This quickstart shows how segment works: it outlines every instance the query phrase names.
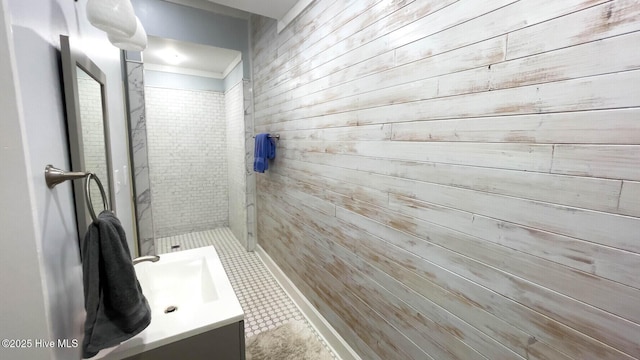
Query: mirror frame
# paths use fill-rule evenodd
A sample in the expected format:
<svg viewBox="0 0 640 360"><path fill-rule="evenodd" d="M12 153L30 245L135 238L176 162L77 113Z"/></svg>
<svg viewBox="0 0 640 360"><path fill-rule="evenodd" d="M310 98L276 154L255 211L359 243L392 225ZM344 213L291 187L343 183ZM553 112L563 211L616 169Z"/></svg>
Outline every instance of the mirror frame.
<svg viewBox="0 0 640 360"><path fill-rule="evenodd" d="M92 170L85 168L85 160L80 106L77 82L78 77L77 66L100 84L101 91L105 149L107 175L108 179L100 179L108 182L108 202L112 211L115 213L115 197L112 168L109 123L107 104L106 76L96 64L84 54L68 36L60 34L60 40L66 113L71 163L71 171L79 171L84 172ZM88 210L84 188L84 181L73 181L73 188L76 213L77 227L79 239L82 239L92 221Z"/></svg>

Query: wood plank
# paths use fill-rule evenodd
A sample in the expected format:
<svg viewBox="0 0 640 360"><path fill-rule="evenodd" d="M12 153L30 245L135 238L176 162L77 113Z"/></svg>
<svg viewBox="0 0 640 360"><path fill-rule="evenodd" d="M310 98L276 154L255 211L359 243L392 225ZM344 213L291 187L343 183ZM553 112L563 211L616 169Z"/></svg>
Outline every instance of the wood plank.
<svg viewBox="0 0 640 360"><path fill-rule="evenodd" d="M308 67L313 65L307 61L327 49L332 48L353 34L367 27L372 23L401 8L413 2L413 0L406 2L384 2L378 0L367 2L352 2L348 3L336 2L336 7L343 8L336 11L327 11L320 16L325 18L324 25L316 27L306 27L302 29L300 35L296 37L296 45L280 51L281 56L274 62L266 65L259 76L259 86L260 92L266 92L271 88L291 79L291 75L298 75L304 72L304 66ZM291 62L292 57L301 61L295 63ZM304 13L301 19L305 18ZM332 21L327 22L328 18Z"/></svg>
<svg viewBox="0 0 640 360"><path fill-rule="evenodd" d="M315 33L319 32L320 28L325 27L330 21L333 25L333 17L329 16L333 13L341 13L343 10L339 5L336 0L328 0L330 1L314 2L308 5L296 18L297 21L293 22L282 31L276 39L277 43L275 46L279 54L284 54L289 53L289 49L301 46L306 46L297 40L302 37L306 38ZM322 34L312 35L318 38Z"/></svg>
<svg viewBox="0 0 640 360"><path fill-rule="evenodd" d="M420 309L412 308L382 287L369 279L360 272L360 267L356 268L348 264L367 266L359 258L353 255L351 251L328 239L332 234L325 229L334 227L337 223L326 223L321 226L313 225L313 229L305 226L299 220L302 214L295 211L285 213L271 207L275 217L287 216L296 220L292 221L299 232L310 234L318 243L313 249L314 257L360 298L397 328L402 329L417 344L422 347L429 343L450 353L446 358L486 358L466 346L463 340L475 343L484 343L488 339L482 337L481 333L436 306L428 308L421 304ZM492 359L511 359L515 358L514 354L501 347L497 343L489 341L491 348L481 346L493 355ZM451 325L445 326L440 325L451 321ZM368 284L376 284L374 287Z"/></svg>
<svg viewBox="0 0 640 360"><path fill-rule="evenodd" d="M278 132L281 140L320 140L318 139L333 141L347 141L388 140L391 136L391 125L387 124L376 124L378 125L333 128Z"/></svg>
<svg viewBox="0 0 640 360"><path fill-rule="evenodd" d="M287 153L283 153L287 163L282 174L295 174L299 169L312 178L314 173L321 173L325 179L332 178L343 186L352 182L359 177L357 170L367 173L366 187L353 193L352 198L375 205L386 205L363 195L373 190L364 190L379 183L369 175L378 174L459 187L550 202L554 199L582 201L591 198L590 204L605 203L610 207L617 206L617 199L622 184L618 181L571 177L470 167L462 167L439 164L425 164L339 155L306 153L302 156L290 157ZM640 265L640 257L632 253L533 228L474 214L474 222L469 222L469 216L453 220L450 226L466 233L592 274L640 288L640 279L633 270ZM383 188L388 191L400 188L411 188L410 184L403 183L392 188ZM331 184L327 183L328 188L333 189ZM341 189L342 194L350 196ZM482 186L486 181L487 187Z"/></svg>
<svg viewBox="0 0 640 360"><path fill-rule="evenodd" d="M634 89L634 84L640 81L640 71L629 72L583 78L538 85L527 86L516 88L446 97L404 104L398 104L377 108L359 110L357 114L359 124L390 123L414 120L424 120L489 116L592 110L627 107L637 107L640 103L640 97L627 89Z"/></svg>
<svg viewBox="0 0 640 360"><path fill-rule="evenodd" d="M353 99L348 97L278 114L267 119L256 117L257 124L265 124L357 110L358 125L403 122L414 120L425 120L487 116L593 110L623 107L640 107L640 96L634 91L630 91L640 79L640 70L624 72L514 88L483 92L462 94L405 103L395 103L398 99L391 97L379 103L377 107L361 106Z"/></svg>
<svg viewBox="0 0 640 360"><path fill-rule="evenodd" d="M451 355L439 356L437 358L464 359L488 359L466 345L459 337L468 341L467 337L471 336L468 329L457 327L462 326L462 322L456 323L455 318L441 319L442 323L448 323L447 327L444 327L434 320L428 318L436 313L423 311L418 313L415 308L410 307L387 290L362 275L352 267L348 265L350 261L357 261L356 257L349 257L344 261L334 255L328 255L323 251L314 251L320 257L324 264L328 264L330 260L335 263L334 277L340 275L339 279L361 299L380 314L410 339L423 348L427 348L427 344L431 343L428 349L441 348ZM511 357L503 355L496 358L509 359L516 358L510 353ZM345 254L340 251L336 251L337 254ZM375 288L372 284L376 284Z"/></svg>
<svg viewBox="0 0 640 360"><path fill-rule="evenodd" d="M274 67L286 64L285 56L289 56L293 55L292 50L298 47L305 49L312 44L316 43L323 38L332 26L331 24L339 24L350 19L353 15L349 8L349 4L345 4L332 0L330 1L314 2L288 26L290 30L283 35L275 37L276 43L272 46L277 54L273 62L269 62L265 67L258 68L255 74L258 78L263 78L266 80L273 80L273 76L275 76ZM353 8L363 6L357 4Z"/></svg>
<svg viewBox="0 0 640 360"><path fill-rule="evenodd" d="M431 329L428 333L449 333L472 345L482 353L492 359L510 359L515 358L515 354L504 348L456 317L425 298L418 300L404 297L403 301L410 301L415 310L427 317L420 317L419 322L426 322ZM319 220L311 229L307 229L307 233L312 232L316 237L321 231L326 237L317 237L324 246L332 249L331 253L343 260L344 264L339 272L344 281L353 284L348 287L362 289L361 282L353 282L353 279L362 278L359 272L355 272L349 269L347 264L353 264L354 268L369 274L379 271L358 257L352 255L351 252L359 252L359 247L352 240L346 239L339 244L346 247L342 250L337 250L333 242L336 233L341 237L343 231L353 231L358 229L334 219L319 216L324 218L312 217ZM478 354L472 355L460 353L460 344L456 343L450 344L446 340L441 345L454 353L459 358L478 358ZM365 293L359 296L363 299L392 299L397 292L386 292L385 294ZM397 312L403 314L412 312L412 310L399 310L407 307L399 303ZM303 213L294 213L295 222L299 224ZM384 310L387 319L396 315L387 313L390 310ZM379 306L384 308L389 306L382 302ZM403 287L398 280L392 283ZM334 260L325 260L326 263ZM450 324L445 327L441 324ZM389 285L384 281L380 283ZM334 229L337 225L341 228Z"/></svg>
<svg viewBox="0 0 640 360"><path fill-rule="evenodd" d="M348 311L344 317L344 304L337 299L329 297L329 301L325 300L331 292L323 292L318 290L321 285L325 287L324 282L317 284L305 277L305 266L297 266L288 261L292 255L290 249L281 245L281 241L289 241L282 238L281 225L269 216L259 217L258 225L260 237L259 241L261 246L281 268L286 274L323 315L328 320L332 320L332 324L349 343L360 355L366 358L380 359L376 353L385 354L384 349L376 350L380 346L377 342L372 348L365 340L369 335L359 327L363 320L351 322L349 317L354 316ZM269 204L270 200L264 200L265 194L261 193L258 199Z"/></svg>
<svg viewBox="0 0 640 360"><path fill-rule="evenodd" d="M320 193L320 195L316 194L311 195L304 191L296 189L299 187L307 190L315 187L312 185L300 183L296 183L296 188L289 188L287 193L294 197L299 201L305 203L311 204L312 207L321 212L331 216L335 216L335 205L321 198L321 197L324 192L325 191L321 189L316 187L316 191Z"/></svg>
<svg viewBox="0 0 640 360"><path fill-rule="evenodd" d="M283 174L295 174L299 169L313 177L314 172L337 178L336 182L347 185L358 173L332 168L336 166L349 170L355 170L434 183L546 201L561 204L563 200L570 202L574 199L579 202L591 200L590 204L606 203L610 207L617 205L617 198L622 184L618 181L559 176L548 174L535 174L527 172L515 172L490 169L395 161L389 161L344 155L304 153L304 156L290 157L286 152L281 155L288 159ZM640 256L627 252L544 231L475 214L473 223L468 221L470 217L465 217L453 220L450 226L464 232L484 239L592 274L640 288L640 279L632 269L640 268ZM384 204L356 194L355 199L375 205L384 206ZM377 182L366 182L370 186ZM333 166L324 168L321 164ZM340 192L348 197L349 193ZM334 188L328 184L328 188Z"/></svg>
<svg viewBox="0 0 640 360"><path fill-rule="evenodd" d="M335 193L350 197L357 200L381 206L388 204L388 194L384 192L367 187L354 184L347 182L341 181L312 172L295 170L290 168L287 168L282 170L278 169L278 174L293 181L297 181L325 188L326 189L323 195L323 199L331 201L334 198L332 193Z"/></svg>
<svg viewBox="0 0 640 360"><path fill-rule="evenodd" d="M250 23L252 54L252 60L255 64L264 63L268 63L276 59L277 53L272 45L277 40L276 33L276 21L267 17L257 16L251 16Z"/></svg>
<svg viewBox="0 0 640 360"><path fill-rule="evenodd" d="M295 189L304 188L309 188L309 184L320 183L325 184L323 192L314 195L331 204L336 204L345 196L352 199L378 205L386 205L388 202L388 194L365 186L357 185L346 182L341 182L331 178L308 173L304 171L298 171L290 169L273 174L272 180L281 183L283 187ZM330 184L338 184L331 188ZM286 171L286 176L282 173ZM330 213L324 212L330 215Z"/></svg>
<svg viewBox="0 0 640 360"><path fill-rule="evenodd" d="M579 333L566 328L569 332L565 334L560 338L553 338L557 333L551 336L552 341L556 343L562 343L571 339L571 348L581 352L585 350L577 350L584 346L591 349L584 354L593 353L590 355L576 358L592 358L593 354L599 354L595 356L606 355L610 348L602 348L596 343L591 343L585 339L581 339ZM331 239L339 239L343 237L344 230L333 228L332 227L331 223L316 223L313 227L313 233L317 232L321 232L326 228ZM525 315L529 310L528 309L515 304L507 307L506 303L501 305L496 305L496 307L490 307L486 310L494 312L499 309L499 311L508 311L515 306L517 311L524 311ZM430 279L437 279L437 281L445 281L446 286L450 287L453 282L454 285L457 281L451 281L450 276L445 276L441 280L440 276L446 274L447 272L437 275L441 270L429 269L435 271L435 273L428 273ZM288 216L298 216L295 209L299 208L303 205L299 205L289 202L287 204L282 206L287 208L287 214L291 214ZM423 243L421 239L417 241L409 240L409 243L400 247L407 249L407 248L416 249L421 247ZM399 264L405 264L410 265L412 269L422 269L422 266L415 262L408 260L405 256ZM314 222L319 221L323 218L320 214L316 214L319 216L302 215L301 219L307 222L312 221ZM400 240L408 235L401 235L401 233L397 233L393 236L385 236L383 237L389 239L394 243L399 243ZM376 249L379 245L371 243L367 246L364 246L356 244L350 245L357 249ZM369 221L364 228L368 231L374 231L374 229L378 229L381 225ZM423 253L428 255L427 258L432 257L439 252L437 248L429 247ZM368 237L358 236L347 236L345 242L348 243L357 239L368 239ZM464 292L455 292L458 294L468 294L472 297L473 291L469 292L470 283L464 286ZM389 254L397 253L399 249L393 250L390 247L381 253L386 257ZM358 210L370 214L373 209L367 206L363 208L356 207ZM539 339L543 339L550 336L548 335L540 334L535 336ZM602 358L611 358L611 354L617 354L616 356L621 355L615 351L607 356L600 357ZM469 303L473 297L472 298L466 298L466 302ZM374 263L381 264L379 260ZM490 302L494 302L499 299L495 299ZM535 313L527 313L530 315L535 314ZM299 219L296 223L300 223ZM284 214L279 215L284 217ZM411 245L407 247L408 244L412 244ZM351 223L354 221L348 221ZM530 349L526 349L528 352ZM526 325L530 323L529 321Z"/></svg>
<svg viewBox="0 0 640 360"><path fill-rule="evenodd" d="M394 160L340 154L305 152L281 148L279 156L288 159L321 165L325 165L439 184L522 198L620 214L628 215L618 209L618 199L622 181L615 180L518 171L470 166L425 162ZM308 172L313 173L313 168L309 168Z"/></svg>
<svg viewBox="0 0 640 360"><path fill-rule="evenodd" d="M509 44L507 50L507 60L527 56L613 36L640 30L640 4L635 0L615 0L561 17L556 18L544 23L524 28L509 34Z"/></svg>
<svg viewBox="0 0 640 360"><path fill-rule="evenodd" d="M349 210L360 215L357 221L351 217L345 219L368 232L386 240L375 244L371 242L358 246L359 249L374 252L373 259L375 264L382 267L388 274L397 274L396 277L402 279L405 284L431 298L438 293L437 289L430 286L430 282L434 282L468 305L483 310L524 330L536 338L536 342L531 341L530 337L520 340L524 343L535 346L522 346L527 355L532 353L532 348L537 348L538 342L551 344L576 359L596 359L626 357L615 350L593 340L572 329L545 317L527 307L495 293L468 278L463 277L447 270L451 267L442 267L437 265L437 248L427 248L424 252L426 257L410 255L409 250L425 246L425 241L373 220L369 217L374 209L354 206ZM498 333L498 339L512 333L490 322L493 332ZM403 266L419 275L413 277L410 272L401 272ZM468 318L470 320L482 313L475 311ZM368 240L368 236L360 236L359 239ZM393 259L393 263L389 263L386 259ZM343 214L339 208L338 215ZM515 340L503 342L511 343ZM448 295L447 300L453 297Z"/></svg>
<svg viewBox="0 0 640 360"><path fill-rule="evenodd" d="M295 258L293 262L299 270L304 270L308 279L316 284L320 290L325 290L325 301L338 303L338 307L342 302L348 310L341 311L341 315L355 324L364 323L359 336L368 343L376 342L375 349L379 351L379 355L392 359L396 358L417 359L430 358L418 346L396 330L387 320L382 317L359 298L354 295L351 290L335 277L331 272L334 260L330 263L322 262L317 258L322 248L314 247L317 253L311 253L307 246L300 246L288 239L297 239L295 225L287 220L283 220L281 216L271 217L278 220L276 233L280 235L283 241L280 245L287 245L291 257ZM360 317L359 321L354 321L353 317ZM450 355L442 359L454 359ZM382 342L386 347L380 346L377 342ZM306 241L314 241L311 237ZM390 339L391 334L396 335ZM446 353L440 351L441 355Z"/></svg>
<svg viewBox="0 0 640 360"><path fill-rule="evenodd" d="M474 18L455 27L448 31L439 32L408 44L397 49L396 54L399 63L414 61L431 55L435 51L445 51L468 45L475 42L496 36L498 36L566 14L592 6L597 3L603 3L607 0L596 1L590 0L567 0L563 1L543 0L522 0L500 8L483 16ZM461 14L453 14L454 18L459 18ZM461 8L460 12L467 12L466 8Z"/></svg>
<svg viewBox="0 0 640 360"><path fill-rule="evenodd" d="M423 79L422 84L428 84L432 81L425 80L441 75L478 67L483 67L503 59L506 42L506 36L486 40L476 44L400 66L393 67L395 56L392 51L387 52L301 86L283 94L271 97L275 104L258 115L266 116L281 112L325 102L340 97L349 96L372 92L398 89L399 85L406 86ZM281 100L290 93L298 101ZM314 71L307 76L315 75ZM300 80L305 81L305 75ZM426 86L415 84L419 87Z"/></svg>
<svg viewBox="0 0 640 360"><path fill-rule="evenodd" d="M309 105L313 103L302 103L301 100L309 101L314 100L320 102L338 98L345 95L345 90L335 86L364 76L378 73L392 67L394 63L394 55L393 51L389 51L332 74L312 80L315 70L298 78L299 86L293 88L288 91L275 95L269 97L260 102L260 116L268 116L281 111L287 111L303 105L301 104ZM317 96L312 97L308 96L316 93ZM291 101L294 99L298 99L298 101Z"/></svg>
<svg viewBox="0 0 640 360"><path fill-rule="evenodd" d="M413 193L408 195L417 199L474 213L543 230L590 241L624 250L640 253L640 244L638 240L638 229L640 229L640 219L618 215L567 207L554 204L521 199L487 193L441 186L432 186L424 183L414 185ZM610 237L612 233L618 234L615 238Z"/></svg>
<svg viewBox="0 0 640 360"><path fill-rule="evenodd" d="M362 23L354 22L340 28L324 40L307 49L298 56L304 56L304 60L296 68L288 69L278 68L278 64L274 64L270 71L279 71L284 77L288 73L294 73L300 76L311 70L323 65L329 61L345 55L362 46L366 46L371 51L364 57L357 57L352 53L348 56L351 63L356 63L393 49L393 47L384 46L388 39L384 36L418 19L424 18L459 0L440 0L427 3L417 1L408 3L398 2L399 10L391 12L389 16L384 16L365 28ZM300 84L296 81L286 77L278 81L278 84L272 83L269 89L264 88L259 90L257 101L262 101L261 94L271 96L291 90ZM343 60L324 66L328 68L332 68L338 70L342 68L340 63L345 61L343 56ZM370 21L367 16L362 16L360 20ZM326 70L319 73L327 74ZM306 79L307 82L316 79Z"/></svg>
<svg viewBox="0 0 640 360"><path fill-rule="evenodd" d="M577 143L592 144L636 144L640 143L640 109L636 108L609 110L509 116L503 116L435 121L423 121L392 124L392 140L405 141L449 141L472 142L515 142L545 144Z"/></svg>
<svg viewBox="0 0 640 360"><path fill-rule="evenodd" d="M463 225L453 229L449 227L456 220L467 223L475 221L475 214L457 212L431 204L391 194L389 207L405 215L424 220L404 220L412 229L406 231L446 248L464 255L471 256L477 261L490 265L510 274L518 276L546 288L571 297L637 323L640 318L629 306L636 307L633 299L638 297L640 290L624 285L570 269L552 262L541 260L536 257L482 240L475 235L462 235L471 232L467 230L472 225ZM618 294L615 299L610 298L612 293Z"/></svg>
<svg viewBox="0 0 640 360"><path fill-rule="evenodd" d="M551 173L566 174L584 176L591 176L615 179L636 180L640 180L640 145L554 145L553 162L551 169ZM640 97L640 93L636 94Z"/></svg>
<svg viewBox="0 0 640 360"><path fill-rule="evenodd" d="M422 247L410 247L418 255L496 292L581 332L597 339L632 356L640 355L640 345L636 340L640 334L640 326L636 323L624 320L616 316L557 293L499 269L468 257L462 257L439 246ZM433 245L435 241L452 244L463 239L458 235L446 235L446 231L441 233L439 228L430 225L415 227L415 231L406 229L419 222L408 216L402 217L386 209L376 209L368 205L362 207L353 201L349 209L390 226L398 228L405 232L410 231L414 236L418 232ZM620 334L622 327L631 332L624 335ZM460 245L460 249L473 243L469 242ZM626 306L634 306L635 302L625 302ZM599 294L608 297L611 293ZM417 207L422 205L414 202Z"/></svg>
<svg viewBox="0 0 640 360"><path fill-rule="evenodd" d="M380 141L355 142L307 141L282 140L279 146L292 150L338 154L347 154L388 159L399 159L407 161L416 161L478 166L522 170L549 172L550 167L552 149L550 145L517 144L503 143L455 143L435 142L431 143Z"/></svg>
<svg viewBox="0 0 640 360"><path fill-rule="evenodd" d="M438 96L445 96L502 89L544 83L632 70L640 69L640 52L612 58L611 55L626 47L630 43L640 43L640 32L562 49L524 58L499 63L491 65L486 68L479 68L447 75L439 77Z"/></svg>
<svg viewBox="0 0 640 360"><path fill-rule="evenodd" d="M432 99L417 102L405 103L341 113L323 113L316 115L310 112L300 116L299 120L294 113L280 114L269 119L256 117L256 131L276 131L290 129L308 129L316 127L359 125L404 122L420 120L455 119L495 116L593 110L630 107L638 107L637 95L624 89L633 88L640 79L640 72L636 71L605 75L531 86L472 94Z"/></svg>
<svg viewBox="0 0 640 360"><path fill-rule="evenodd" d="M467 256L471 256L476 260L497 268L504 272L518 276L541 286L581 301L640 324L640 314L634 314L635 304L634 299L640 298L640 290L569 269L549 261L544 261L520 252L516 252L490 242L481 241L475 236L472 225L475 221L475 215L414 200L390 193L389 205L392 209L430 222L430 224L408 218L401 220L395 219L385 221L381 217L377 221L394 223L403 230L443 247ZM278 181L282 181L282 186L290 189L292 184L278 177ZM581 309L581 305L572 305L573 310ZM595 318L602 315L592 315L585 318ZM461 231L468 227L467 235ZM609 296L614 293L615 299ZM550 300L553 295L547 295ZM590 308L585 308L588 313ZM575 318L581 318L575 314Z"/></svg>
<svg viewBox="0 0 640 360"><path fill-rule="evenodd" d="M413 4L404 8L361 32L357 34L358 40L352 40L348 43L341 42L331 48L332 54L322 53L321 56L311 57L312 61L311 67L316 75L324 76L346 68L380 54L392 50L398 46L405 44L433 32L438 32L466 21L467 16L473 17L492 10L509 3L513 4L514 0L500 0L481 6L476 2L465 0L458 2L449 0L434 4L430 3L416 2L417 9L413 12L407 11ZM416 16L423 17L418 20L396 31L389 33L397 28L405 21L416 18ZM294 89L289 85L288 87L280 89L278 93L283 93ZM360 47L353 47L354 41L364 45ZM313 81L315 78L304 79L303 83ZM460 17L456 18L446 14L455 14ZM269 92L270 96L278 95ZM325 59L333 59L327 63ZM395 65L401 65L397 60ZM460 11L464 8L465 12Z"/></svg>
<svg viewBox="0 0 640 360"><path fill-rule="evenodd" d="M620 212L628 215L633 216L640 217L640 182L624 181L623 182L619 199L619 205L618 205Z"/></svg>
<svg viewBox="0 0 640 360"><path fill-rule="evenodd" d="M622 50L631 44L640 44L640 32L633 33L561 49L523 58L499 63L491 66L491 89L499 89L589 76L633 70L640 68L640 51L633 51L629 52Z"/></svg>
<svg viewBox="0 0 640 360"><path fill-rule="evenodd" d="M379 360L383 360L361 339L357 335L346 321L341 317L320 298L315 292L315 290L304 281L298 272L298 269L294 269L286 262L286 256L284 261L281 255L277 255L278 251L277 248L269 247L270 256L278 265L286 275L304 295L309 301L332 326L349 345L358 354L364 359ZM263 231L267 232L267 228Z"/></svg>
<svg viewBox="0 0 640 360"><path fill-rule="evenodd" d="M577 238L633 252L640 253L640 244L637 240L640 219L636 218L562 206L554 204L523 199L477 191L369 173L332 168L328 166L314 165L317 170L322 169L324 175L341 180L371 187L379 190L402 195L435 204L510 222L537 229ZM617 234L616 238L611 237L612 232Z"/></svg>
<svg viewBox="0 0 640 360"><path fill-rule="evenodd" d="M268 123L263 119L256 118L255 131L258 132L276 132L290 130L299 130L319 128L339 127L344 126L358 126L358 120L356 112L352 112L348 113L327 114L315 117L308 118L274 123ZM265 123L260 123L262 121Z"/></svg>

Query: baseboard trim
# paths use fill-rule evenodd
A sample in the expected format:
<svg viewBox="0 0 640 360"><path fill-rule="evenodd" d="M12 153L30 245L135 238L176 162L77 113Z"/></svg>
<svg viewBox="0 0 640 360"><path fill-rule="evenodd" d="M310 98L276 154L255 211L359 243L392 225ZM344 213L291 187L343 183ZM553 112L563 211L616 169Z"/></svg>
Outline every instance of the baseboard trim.
<svg viewBox="0 0 640 360"><path fill-rule="evenodd" d="M343 360L362 360L357 354L336 331L299 290L259 244L256 247L255 252L280 285L291 298L297 306L298 306L314 328L331 348L338 357Z"/></svg>

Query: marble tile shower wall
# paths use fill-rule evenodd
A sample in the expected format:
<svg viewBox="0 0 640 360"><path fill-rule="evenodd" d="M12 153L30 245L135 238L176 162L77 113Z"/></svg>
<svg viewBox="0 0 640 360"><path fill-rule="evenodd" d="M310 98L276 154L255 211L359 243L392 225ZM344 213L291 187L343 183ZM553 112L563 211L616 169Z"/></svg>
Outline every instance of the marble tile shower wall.
<svg viewBox="0 0 640 360"><path fill-rule="evenodd" d="M136 205L136 214L139 248L140 255L151 255L156 253L155 247L153 225L153 217L151 205L151 194L149 174L149 163L148 158L144 82L143 64L137 61L126 61L127 77L127 94L129 105L129 126L132 156L132 165L134 176L134 193Z"/></svg>
<svg viewBox="0 0 640 360"><path fill-rule="evenodd" d="M225 104L227 128L227 145L228 167L229 191L229 226L234 235L246 249L247 235L247 230L246 185L245 152L244 119L243 87L241 81L225 92Z"/></svg>
<svg viewBox="0 0 640 360"><path fill-rule="evenodd" d="M254 149L255 145L253 136L254 132L254 119L253 115L254 111L252 99L252 84L251 80L243 79L243 88L244 120L245 156L246 194L247 228L247 250L252 251L255 249L257 243L256 234L256 176L253 170Z"/></svg>
<svg viewBox="0 0 640 360"><path fill-rule="evenodd" d="M145 97L147 120L148 148L154 229L155 237L171 236L188 232L205 230L228 225L228 186L225 105L224 94L216 92L158 88L146 86Z"/></svg>

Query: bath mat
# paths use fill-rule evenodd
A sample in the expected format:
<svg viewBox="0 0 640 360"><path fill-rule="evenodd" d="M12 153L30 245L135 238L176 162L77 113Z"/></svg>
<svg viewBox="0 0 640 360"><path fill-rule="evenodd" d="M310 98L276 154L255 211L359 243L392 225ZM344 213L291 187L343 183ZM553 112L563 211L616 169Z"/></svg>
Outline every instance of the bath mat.
<svg viewBox="0 0 640 360"><path fill-rule="evenodd" d="M248 339L246 343L246 360L333 360L331 355L305 323L301 321L291 321L287 323L268 331L263 332L255 336Z"/></svg>

